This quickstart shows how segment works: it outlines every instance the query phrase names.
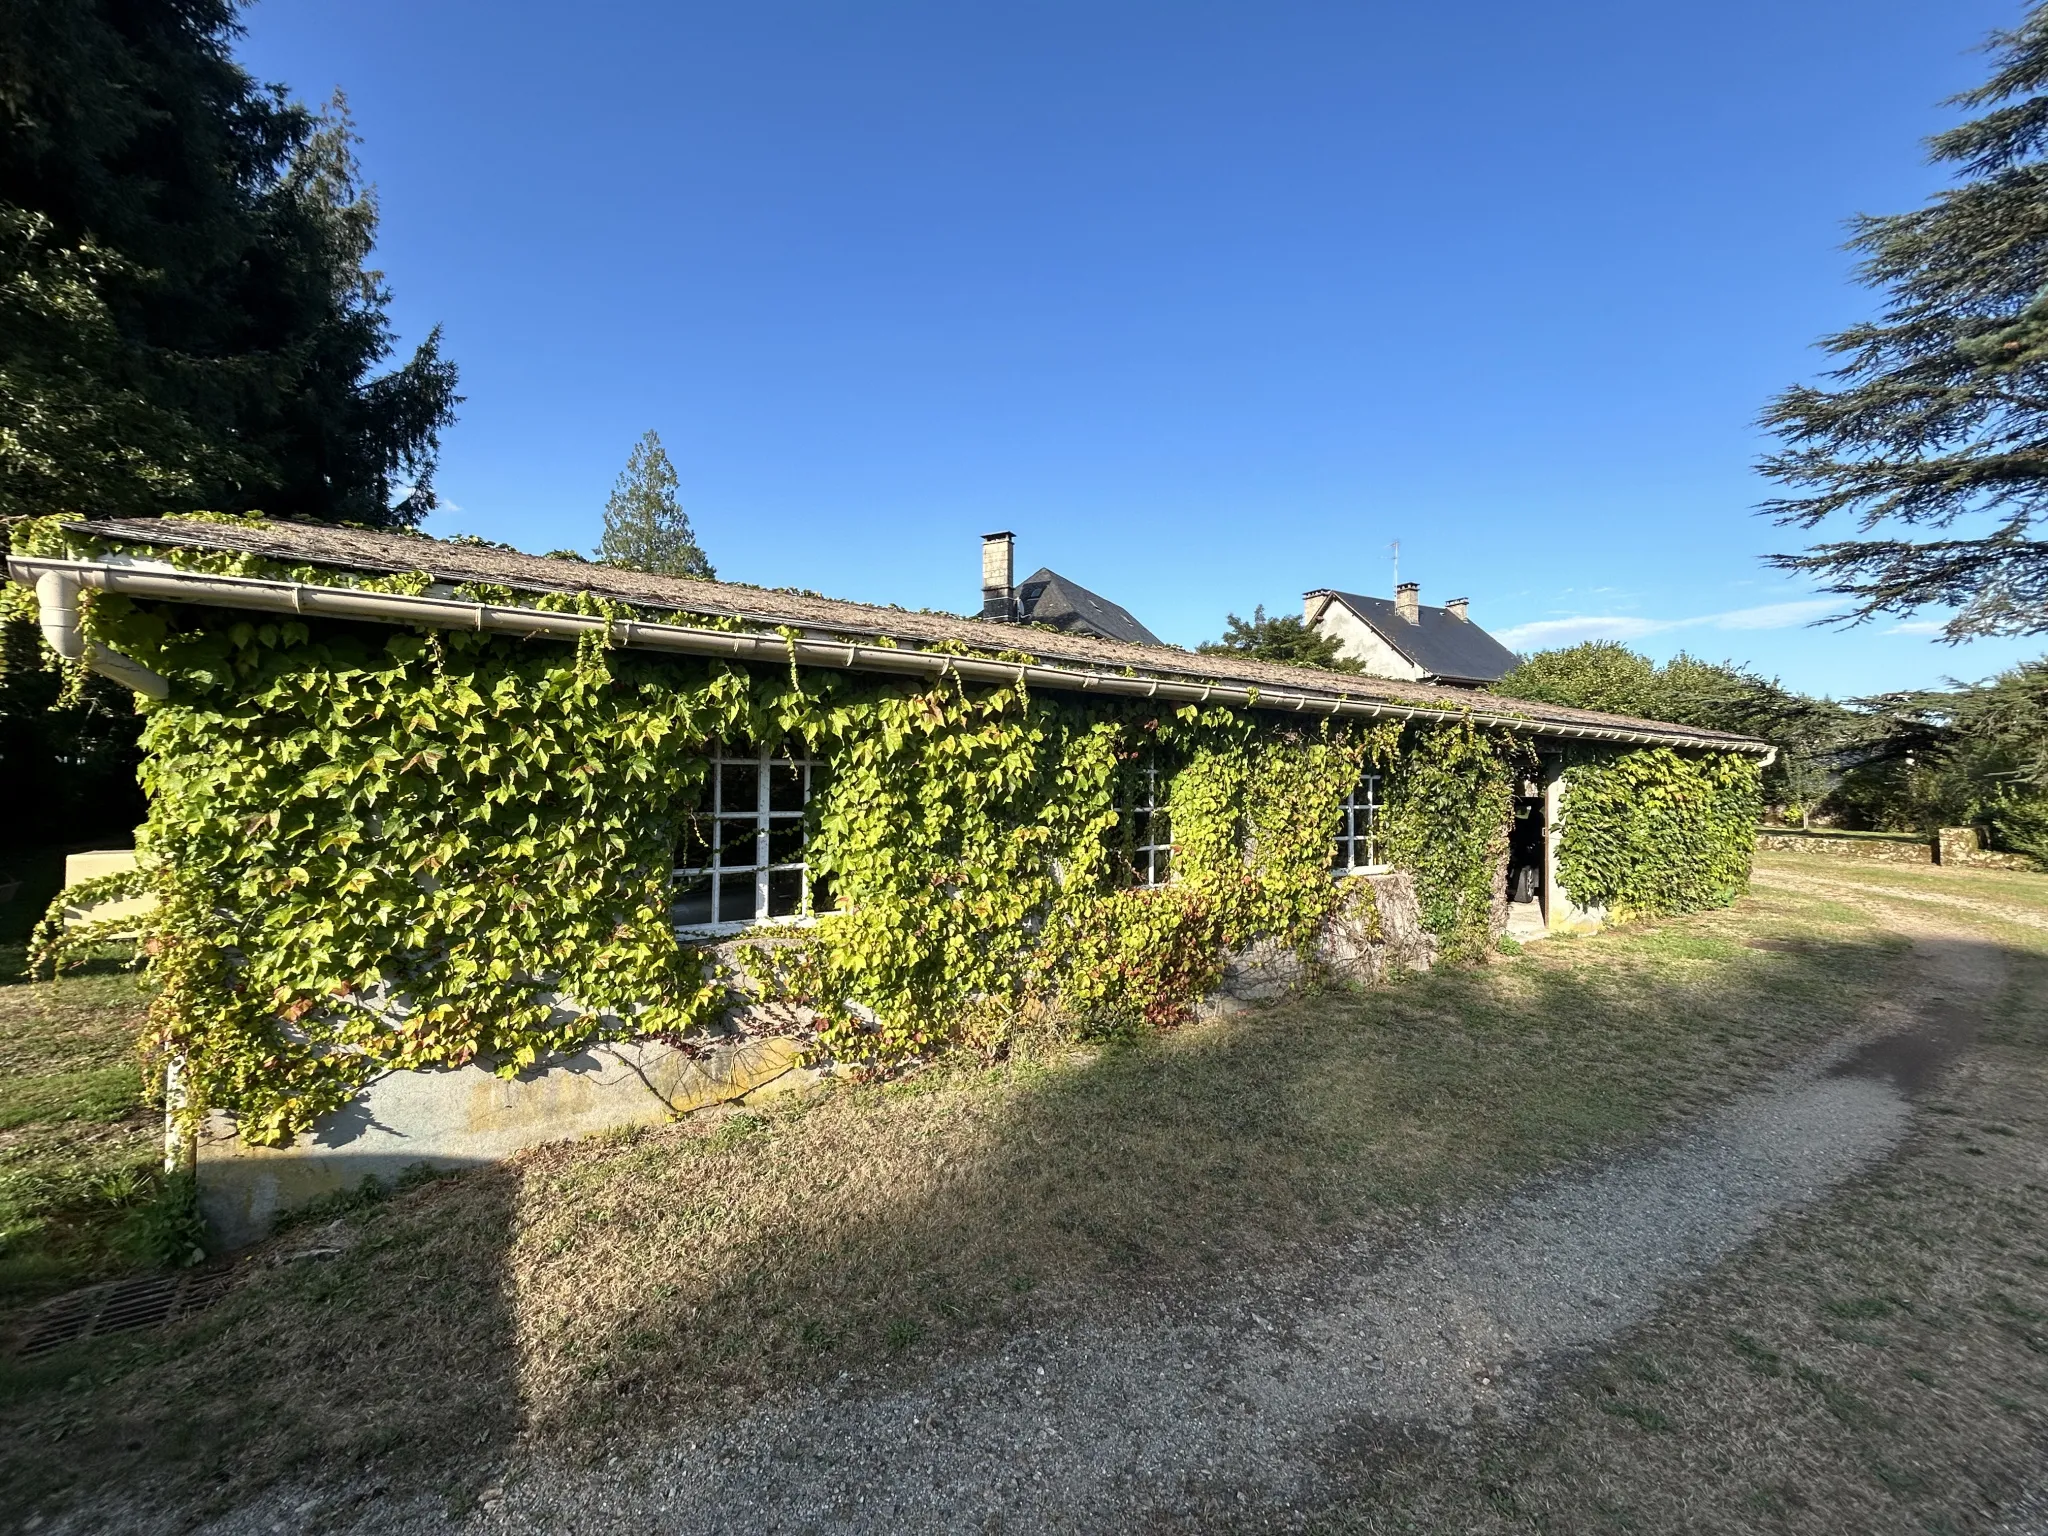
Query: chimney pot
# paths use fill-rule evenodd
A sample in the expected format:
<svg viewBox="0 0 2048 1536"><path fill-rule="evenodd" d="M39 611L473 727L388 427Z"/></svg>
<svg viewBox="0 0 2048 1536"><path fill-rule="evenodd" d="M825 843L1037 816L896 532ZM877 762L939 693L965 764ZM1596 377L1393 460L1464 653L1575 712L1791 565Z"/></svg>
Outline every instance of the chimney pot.
<svg viewBox="0 0 2048 1536"><path fill-rule="evenodd" d="M1468 611L1469 601L1465 596L1447 600L1444 606L1451 617L1462 622L1469 622L1469 615Z"/></svg>
<svg viewBox="0 0 2048 1536"><path fill-rule="evenodd" d="M1007 531L984 534L982 542L982 618L1009 621L1016 617L1014 582L1014 533Z"/></svg>
<svg viewBox="0 0 2048 1536"><path fill-rule="evenodd" d="M1411 582L1397 584L1394 600L1398 616L1410 624L1419 624L1419 583Z"/></svg>

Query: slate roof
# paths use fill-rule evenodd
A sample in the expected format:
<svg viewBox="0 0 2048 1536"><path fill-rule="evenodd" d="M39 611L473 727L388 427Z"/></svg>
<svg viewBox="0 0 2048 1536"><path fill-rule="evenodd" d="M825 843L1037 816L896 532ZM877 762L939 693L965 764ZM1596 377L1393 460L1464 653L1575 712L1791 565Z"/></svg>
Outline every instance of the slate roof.
<svg viewBox="0 0 2048 1536"><path fill-rule="evenodd" d="M1416 624L1401 617L1393 600L1333 591L1328 595L1341 602L1399 652L1433 678L1471 685L1493 683L1518 663L1515 654L1474 623L1454 617L1443 607L1419 606Z"/></svg>
<svg viewBox="0 0 2048 1536"><path fill-rule="evenodd" d="M1161 641L1127 610L1047 568L1040 568L1019 585L1017 594L1021 617L1025 622L1048 625L1065 632L1088 634L1138 645L1159 646Z"/></svg>
<svg viewBox="0 0 2048 1536"><path fill-rule="evenodd" d="M811 638L884 637L913 647L956 641L994 654L1024 649L1044 663L1191 681L1297 691L1314 696L1469 710L1478 703L1470 690L1295 667L1224 654L1200 654L1165 645L1144 645L962 616L829 599L813 593L665 576L415 535L280 521L222 523L145 519L96 519L79 524L79 531L118 545L241 552L283 564L378 574L422 573L447 584L490 583L528 594L586 591L653 610L736 617L764 627L788 626ZM1545 724L1661 733L1717 749L1761 751L1764 743L1734 734L1519 700L1499 699L1493 711L1512 714L1540 735Z"/></svg>

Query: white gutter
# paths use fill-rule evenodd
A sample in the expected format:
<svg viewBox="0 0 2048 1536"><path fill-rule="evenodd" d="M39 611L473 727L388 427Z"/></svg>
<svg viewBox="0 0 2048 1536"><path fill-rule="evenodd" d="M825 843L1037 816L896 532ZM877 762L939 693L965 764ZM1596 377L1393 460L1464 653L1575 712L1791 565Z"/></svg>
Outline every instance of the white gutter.
<svg viewBox="0 0 2048 1536"><path fill-rule="evenodd" d="M36 575L33 582L38 597L42 635L53 651L65 660L82 661L87 667L152 699L168 698L171 690L167 679L127 657L85 640L79 624L77 595L81 585L100 585L89 578L65 569L49 568ZM53 567L74 564L70 562L53 562Z"/></svg>
<svg viewBox="0 0 2048 1536"><path fill-rule="evenodd" d="M277 613L569 640L607 632L614 646L748 661L912 675L1175 701L1224 703L1267 710L1379 719L1424 720L1462 719L1544 736L1725 750L1760 755L1770 750L1765 743L1737 738L1723 741L1685 733L1541 721L1502 712L1460 708L1449 710L1332 695L1229 684L1187 682L1032 663L1006 663L905 648L750 634L542 610L238 576L221 576L107 563L14 555L7 560L10 576L43 592L49 578L142 598Z"/></svg>

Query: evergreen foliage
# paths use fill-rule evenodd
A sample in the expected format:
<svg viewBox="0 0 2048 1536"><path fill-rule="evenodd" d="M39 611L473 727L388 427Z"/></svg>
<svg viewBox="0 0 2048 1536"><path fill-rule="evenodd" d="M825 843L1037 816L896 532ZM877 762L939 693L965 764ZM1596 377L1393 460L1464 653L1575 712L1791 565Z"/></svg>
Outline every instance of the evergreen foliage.
<svg viewBox="0 0 2048 1536"><path fill-rule="evenodd" d="M2036 5L2016 30L1993 38L1999 59L1989 81L1957 102L1987 112L1930 140L1933 159L1964 179L1915 212L1857 219L1851 247L1862 254L1862 280L1887 296L1882 316L1825 339L1823 346L1841 360L1830 387L1798 386L1781 394L1764 416L1786 443L1762 468L1797 492L1766 504L1779 521L1808 529L1841 517L1866 536L1820 543L1803 554L1773 557L1780 566L1814 575L1852 601L1856 619L1932 606L1952 607L1946 637L2048 632L2048 316L2048 247L2041 239L2041 210L2048 201L2048 5Z"/></svg>
<svg viewBox="0 0 2048 1536"><path fill-rule="evenodd" d="M383 276L367 266L378 224L375 196L361 181L351 120L340 96L317 115L251 79L230 56L238 25L234 0L17 0L0 60L0 512L149 515L206 507L384 526L413 526L434 504L432 474L440 431L454 419L455 367L441 357L436 330L397 371L375 374L394 346Z"/></svg>
<svg viewBox="0 0 2048 1536"><path fill-rule="evenodd" d="M1300 616L1284 615L1268 618L1261 604L1249 622L1233 613L1226 617L1226 633L1220 640L1202 643L1196 649L1203 654L1234 654L1271 662L1353 673L1363 670L1358 662L1340 655L1340 642L1308 626Z"/></svg>
<svg viewBox="0 0 2048 1536"><path fill-rule="evenodd" d="M1879 829L1931 832L1943 826L1974 825L1987 829L1995 848L2028 854L2048 865L2048 657L2018 666L1982 684L1890 695L1858 701L1868 720L1862 752L1832 797L1831 805L1850 822Z"/></svg>
<svg viewBox="0 0 2048 1536"><path fill-rule="evenodd" d="M603 563L652 573L712 580L717 573L696 540L690 521L679 502L677 474L656 432L650 429L634 447L605 507L603 535L597 558Z"/></svg>

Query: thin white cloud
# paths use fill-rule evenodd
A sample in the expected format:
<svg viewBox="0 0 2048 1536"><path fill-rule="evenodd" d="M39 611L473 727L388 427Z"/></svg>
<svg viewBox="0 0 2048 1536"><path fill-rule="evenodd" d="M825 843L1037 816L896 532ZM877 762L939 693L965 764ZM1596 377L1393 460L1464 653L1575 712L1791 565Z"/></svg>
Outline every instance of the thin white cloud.
<svg viewBox="0 0 2048 1536"><path fill-rule="evenodd" d="M1594 640L1622 641L1639 638L1673 626L1667 623L1642 618L1622 616L1578 616L1561 619L1538 621L1497 632L1496 638L1511 649L1520 652L1566 647Z"/></svg>
<svg viewBox="0 0 2048 1536"><path fill-rule="evenodd" d="M1709 624L1716 628L1734 630L1777 629L1811 622L1839 609L1840 605L1836 600L1820 598L1781 602L1714 615L1684 623Z"/></svg>
<svg viewBox="0 0 2048 1536"><path fill-rule="evenodd" d="M1889 627L1881 633L1888 635L1938 635L1944 632L1945 626L1942 622L1933 620L1904 621Z"/></svg>
<svg viewBox="0 0 2048 1536"><path fill-rule="evenodd" d="M1801 599L1679 619L1664 620L1624 615L1585 615L1532 622L1500 632L1497 637L1511 649L1522 652L1568 646L1595 640L1626 641L1680 629L1762 630L1792 627L1824 617L1839 605L1828 599Z"/></svg>

